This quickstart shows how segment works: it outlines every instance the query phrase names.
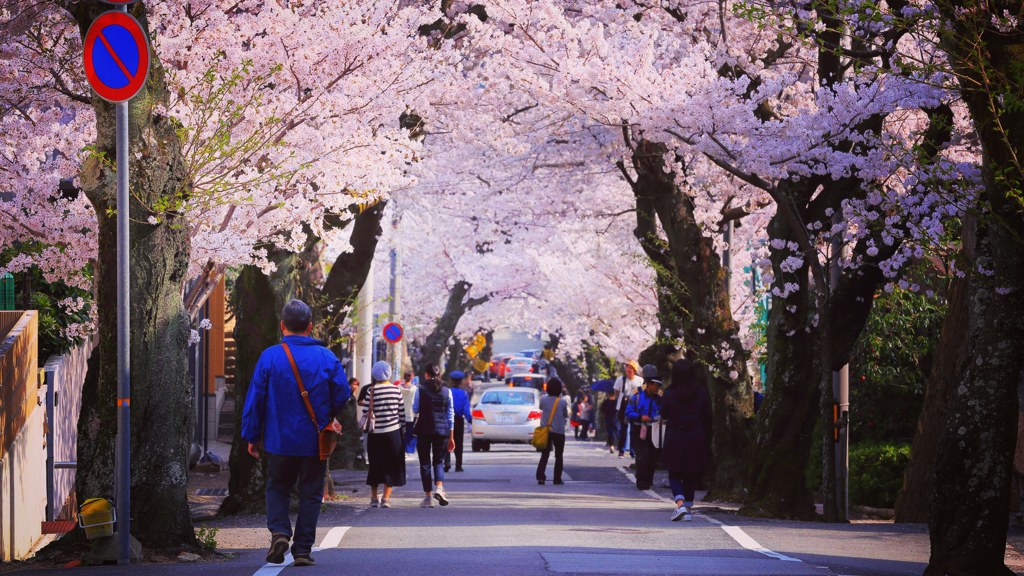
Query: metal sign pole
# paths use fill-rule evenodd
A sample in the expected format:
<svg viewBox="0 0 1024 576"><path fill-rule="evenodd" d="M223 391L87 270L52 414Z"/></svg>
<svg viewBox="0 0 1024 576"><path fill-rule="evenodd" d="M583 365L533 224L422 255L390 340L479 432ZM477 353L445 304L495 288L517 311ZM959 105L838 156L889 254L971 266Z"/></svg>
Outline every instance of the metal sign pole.
<svg viewBox="0 0 1024 576"><path fill-rule="evenodd" d="M117 342L118 354L117 413L118 427L116 439L116 507L118 512L117 537L118 564L126 564L131 562L130 539L130 483L131 479L130 464L130 387L129 259L129 215L128 102L116 103L117 225L117 282L118 286L117 307Z"/></svg>

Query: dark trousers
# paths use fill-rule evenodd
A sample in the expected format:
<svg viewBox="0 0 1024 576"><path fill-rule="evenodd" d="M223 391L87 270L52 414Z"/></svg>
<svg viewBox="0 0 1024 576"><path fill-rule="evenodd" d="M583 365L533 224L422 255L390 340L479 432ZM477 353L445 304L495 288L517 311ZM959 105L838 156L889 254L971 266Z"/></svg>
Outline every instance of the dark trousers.
<svg viewBox="0 0 1024 576"><path fill-rule="evenodd" d="M541 457L537 468L536 477L538 481L546 480L546 468L553 446L555 453L554 474L553 478L555 482L562 482L563 460L563 456L566 437L565 434L549 433L549 442L547 448L542 451Z"/></svg>
<svg viewBox="0 0 1024 576"><path fill-rule="evenodd" d="M424 492L432 492L435 482L444 482L444 460L447 456L447 436L433 435L420 435L417 444L417 449L420 466L420 475Z"/></svg>
<svg viewBox="0 0 1024 576"><path fill-rule="evenodd" d="M579 438L584 441L588 441L589 437L590 421L581 421L579 427Z"/></svg>
<svg viewBox="0 0 1024 576"><path fill-rule="evenodd" d="M298 493L298 509L292 546L292 555L307 555L311 552L316 536L316 529L322 503L324 481L327 462L319 460L319 456L284 456L268 454L268 462L266 490L267 525L271 534L283 534L292 539L293 533L289 513L290 500L293 487Z"/></svg>
<svg viewBox="0 0 1024 576"><path fill-rule="evenodd" d="M619 429L619 423L616 415L605 416L605 425L607 436L606 445L610 447L618 447Z"/></svg>
<svg viewBox="0 0 1024 576"><path fill-rule="evenodd" d="M640 432L641 426L635 424L632 428L632 433L631 444L636 454L636 484L638 489L645 490L651 488L657 459L657 452L649 438L645 439L640 439Z"/></svg>
<svg viewBox="0 0 1024 576"><path fill-rule="evenodd" d="M686 507L692 507L694 501L696 486L700 479L700 474L677 474L669 473L669 481L673 494L673 500L683 500Z"/></svg>
<svg viewBox="0 0 1024 576"><path fill-rule="evenodd" d="M618 439L618 446L619 454L623 455L628 448L629 452L633 454L635 450L635 446L631 442L631 427L629 421L622 421L620 424Z"/></svg>
<svg viewBox="0 0 1024 576"><path fill-rule="evenodd" d="M406 453L411 454L417 453L417 437L413 429L416 422L407 422L404 436L405 444L404 448Z"/></svg>
<svg viewBox="0 0 1024 576"><path fill-rule="evenodd" d="M461 417L456 416L453 430L454 434L455 446L454 452L456 465L457 470L462 469L464 436L465 430L465 420ZM448 471L451 467L451 453L446 452L445 457L445 470Z"/></svg>

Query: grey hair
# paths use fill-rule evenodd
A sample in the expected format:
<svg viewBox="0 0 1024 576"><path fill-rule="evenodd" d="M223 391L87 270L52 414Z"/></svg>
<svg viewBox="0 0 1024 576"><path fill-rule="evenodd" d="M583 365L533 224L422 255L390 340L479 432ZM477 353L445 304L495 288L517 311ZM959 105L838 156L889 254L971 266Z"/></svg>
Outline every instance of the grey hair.
<svg viewBox="0 0 1024 576"><path fill-rule="evenodd" d="M312 309L304 302L297 299L292 299L283 308L281 314L281 320L287 330L291 332L298 333L305 332L312 322Z"/></svg>

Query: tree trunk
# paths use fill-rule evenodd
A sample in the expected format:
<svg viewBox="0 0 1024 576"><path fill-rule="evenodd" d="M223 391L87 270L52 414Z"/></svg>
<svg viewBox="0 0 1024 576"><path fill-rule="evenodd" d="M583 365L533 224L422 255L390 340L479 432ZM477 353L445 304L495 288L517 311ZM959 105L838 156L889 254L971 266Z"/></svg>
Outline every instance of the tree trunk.
<svg viewBox="0 0 1024 576"><path fill-rule="evenodd" d="M769 315L766 396L758 415L756 444L751 459L748 496L745 501L743 513L760 516L807 519L815 518L814 501L805 481L805 475L818 408L817 366L816 339L807 329L810 301L807 271L806 267L786 275L786 281L797 284L798 289L786 298L773 296ZM787 238L790 232L777 214L769 225L769 238ZM779 265L788 255L788 251L771 249L771 259L777 278L783 275Z"/></svg>
<svg viewBox="0 0 1024 576"><path fill-rule="evenodd" d="M332 265L318 298L309 302L319 312L320 320L316 329L326 343L332 345L338 337L338 330L344 323L351 308L369 273L375 251L382 232L381 222L387 202L381 201L376 204L358 213L353 220L353 228L350 242L354 250L340 254Z"/></svg>
<svg viewBox="0 0 1024 576"><path fill-rule="evenodd" d="M160 225L147 224L148 208L185 190L185 168L173 122L157 111L168 104L163 69L153 50L147 84L129 105L130 210L131 368L131 525L135 536L147 547L172 548L195 541L187 500L187 460L194 419L192 387L188 374L189 321L182 307L181 288L189 261L190 245L186 223L173 213L163 213ZM117 382L116 173L93 154L82 164L81 185L95 210L99 227L99 251L96 274L99 341L99 373L83 391L83 406L79 423L76 489L80 498L114 495L114 481ZM93 96L93 105L96 115L96 148L112 160L116 156L114 106ZM79 2L74 13L82 34L106 7L98 2ZM132 6L132 14L148 29L143 5Z"/></svg>
<svg viewBox="0 0 1024 576"><path fill-rule="evenodd" d="M667 335L666 345L681 336L688 353L705 366L705 378L711 392L714 419L713 430L713 462L710 498L741 499L745 489L749 449L753 440L753 397L746 362L747 355L738 338L738 327L732 316L729 294L726 285L727 277L713 243L696 220L695 207L690 197L676 185L674 174L665 172L665 146L642 140L634 152L633 163L638 178L632 184L637 203L637 227L634 232L655 266L659 288L659 316L663 338ZM665 377L671 374L669 347L656 345L644 353L645 361L655 361ZM658 236L656 221L660 223L668 242Z"/></svg>
<svg viewBox="0 0 1024 576"><path fill-rule="evenodd" d="M904 473L902 489L896 501L895 519L896 523L927 523L932 489L932 483L939 446L935 439L940 437L946 421L947 407L952 391L962 378L967 358L968 310L968 280L956 278L952 282L947 298L948 306L925 395L910 454L910 460Z"/></svg>
<svg viewBox="0 0 1024 576"><path fill-rule="evenodd" d="M236 319L237 349L235 387L235 429L229 461L229 495L222 504L220 511L224 514L234 514L244 511L256 512L264 510L265 474L266 459L257 460L247 453L247 443L241 436L242 414L253 372L260 356L264 350L280 341L279 312L288 300L293 298L296 254L270 249L269 258L278 268L268 277L257 266L245 265L236 281L232 302Z"/></svg>
<svg viewBox="0 0 1024 576"><path fill-rule="evenodd" d="M421 373L427 364L434 363L440 366L443 354L456 329L458 322L467 311L489 300L491 296L487 295L476 298L467 298L472 285L464 280L459 280L452 288L444 312L420 349L420 356L414 372Z"/></svg>
<svg viewBox="0 0 1024 576"><path fill-rule="evenodd" d="M969 293L969 337L967 368L949 403L947 422L940 439L929 524L931 556L926 574L1012 574L1004 562L1018 413L1018 394L1024 361L1024 255L1020 245L1024 236L1021 195L1024 184L1024 135L1016 128L1024 124L1024 109L1019 104L1019 95L1024 92L1024 31L1019 26L1003 33L992 25L993 17L1019 12L1019 3L1003 0L994 2L939 3L940 15L950 23L941 38L961 81L963 99L970 110L982 148L984 190L981 199L986 220L978 225L978 267L995 270L992 278L977 273L971 277Z"/></svg>

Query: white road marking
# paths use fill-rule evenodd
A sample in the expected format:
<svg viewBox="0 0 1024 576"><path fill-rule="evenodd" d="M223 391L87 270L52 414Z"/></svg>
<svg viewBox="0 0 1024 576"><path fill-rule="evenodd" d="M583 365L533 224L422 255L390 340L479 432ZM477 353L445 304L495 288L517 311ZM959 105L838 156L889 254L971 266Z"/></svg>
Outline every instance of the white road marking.
<svg viewBox="0 0 1024 576"><path fill-rule="evenodd" d="M802 561L798 559L789 557L780 553L775 552L765 548L748 535L739 526L732 526L722 525L722 529L734 539L739 544L746 549L774 558L784 561L801 563Z"/></svg>
<svg viewBox="0 0 1024 576"><path fill-rule="evenodd" d="M347 526L343 526L339 527L335 527L330 530L324 538L319 547L313 548L318 551L325 549L337 548L345 534L351 527Z"/></svg>
<svg viewBox="0 0 1024 576"><path fill-rule="evenodd" d="M320 546L312 548L314 552L328 549L337 548L345 534L351 527L347 526L333 527L323 539ZM266 563L255 572L253 576L277 576L282 571L293 563L294 559L290 551L285 555L283 564L276 564Z"/></svg>
<svg viewBox="0 0 1024 576"><path fill-rule="evenodd" d="M743 548L783 561L802 563L802 561L771 550L763 547L746 533L739 527L726 525L722 522L694 511L693 515L711 523L719 526ZM675 500L660 495L650 489L643 492L656 500L668 503L675 504ZM619 466L617 469L625 475L631 482L635 484L637 478L627 468Z"/></svg>

